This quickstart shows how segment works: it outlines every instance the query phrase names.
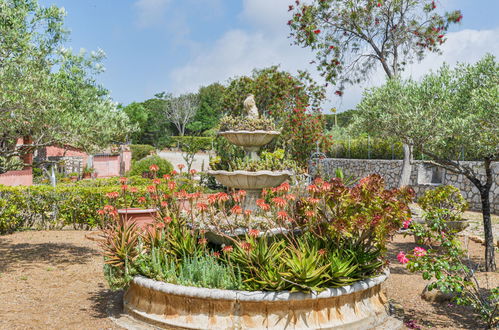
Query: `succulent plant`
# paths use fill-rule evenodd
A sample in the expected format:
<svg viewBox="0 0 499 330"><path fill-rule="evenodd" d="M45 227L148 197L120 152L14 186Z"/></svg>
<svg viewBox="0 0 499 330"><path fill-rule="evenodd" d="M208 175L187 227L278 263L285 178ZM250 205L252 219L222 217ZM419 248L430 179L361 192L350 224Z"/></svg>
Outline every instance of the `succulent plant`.
<svg viewBox="0 0 499 330"><path fill-rule="evenodd" d="M276 126L272 119L268 118L251 118L240 116L224 116L220 121L220 131L241 130L254 131L259 130L272 131L276 130Z"/></svg>
<svg viewBox="0 0 499 330"><path fill-rule="evenodd" d="M276 171L291 170L295 170L297 166L295 162L288 159L284 159L284 149L278 149L273 152L261 152L261 159L239 158L234 160L229 163L230 170L240 170L251 171L251 172L263 170Z"/></svg>

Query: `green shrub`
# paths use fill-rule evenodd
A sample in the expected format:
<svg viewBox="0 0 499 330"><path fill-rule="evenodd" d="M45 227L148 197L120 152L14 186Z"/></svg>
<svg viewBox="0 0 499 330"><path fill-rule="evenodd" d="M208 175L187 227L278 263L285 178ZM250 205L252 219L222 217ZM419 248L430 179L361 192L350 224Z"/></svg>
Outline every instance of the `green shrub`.
<svg viewBox="0 0 499 330"><path fill-rule="evenodd" d="M149 145L130 145L130 149L132 154L132 161L138 161L156 152L156 150L153 146Z"/></svg>
<svg viewBox="0 0 499 330"><path fill-rule="evenodd" d="M139 176L146 174L151 176L150 166L154 164L160 168L157 172L157 176L161 177L162 175L170 173L173 169L173 165L168 161L156 155L152 155L142 159L138 161L133 164L129 175L134 176L134 175Z"/></svg>
<svg viewBox="0 0 499 330"><path fill-rule="evenodd" d="M61 185L81 187L110 187L108 186L115 187L120 185L120 177L111 177L109 178L99 178L91 180L82 180L75 182L70 182L65 184L61 184ZM150 184L150 179L144 178L141 176L135 175L137 176L127 176L127 184L131 186L144 186Z"/></svg>
<svg viewBox="0 0 499 330"><path fill-rule="evenodd" d="M178 147L182 149L184 145L185 146L190 146L191 148L195 148L199 150L212 150L212 145L214 138L212 137L185 136L172 136L171 138L172 144L171 142L171 147Z"/></svg>
<svg viewBox="0 0 499 330"><path fill-rule="evenodd" d="M442 218L446 221L457 221L462 219L462 215L469 205L462 195L459 189L450 185L440 186L434 189L426 191L422 197L418 201L419 204L424 211L432 213L437 212L440 214L446 214Z"/></svg>
<svg viewBox="0 0 499 330"><path fill-rule="evenodd" d="M59 229L67 226L71 226L76 229L89 229L101 225L101 219L97 211L110 202L105 193L120 191L121 186L83 187L71 185L60 185L55 188L45 185L27 187L23 186L11 187L0 185L0 234L9 233L24 228L47 229ZM139 206L137 199L145 190L145 186L140 186L138 194L129 197L128 206Z"/></svg>

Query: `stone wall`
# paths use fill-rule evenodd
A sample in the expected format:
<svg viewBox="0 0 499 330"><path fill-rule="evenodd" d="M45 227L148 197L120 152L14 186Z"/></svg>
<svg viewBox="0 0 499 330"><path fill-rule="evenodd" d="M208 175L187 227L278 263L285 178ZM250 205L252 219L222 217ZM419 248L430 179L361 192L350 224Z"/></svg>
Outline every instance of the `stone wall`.
<svg viewBox="0 0 499 330"><path fill-rule="evenodd" d="M341 169L345 175L350 175L356 178L361 178L374 173L381 175L385 180L388 188L397 187L402 168L402 160L377 160L343 159L326 158L315 162L311 162L309 167L311 175L315 175L318 169L327 176L333 176L337 168ZM449 171L424 164L420 161L416 161L411 174L411 185L415 190L419 197L426 191L440 185L452 185L460 189L463 195L469 203L472 210L481 210L481 203L479 193L475 186L464 176L453 173ZM493 182L490 195L491 209L493 213L499 214L499 162L494 162L491 166L493 174ZM463 162L472 167L484 177L486 176L480 162L467 161Z"/></svg>

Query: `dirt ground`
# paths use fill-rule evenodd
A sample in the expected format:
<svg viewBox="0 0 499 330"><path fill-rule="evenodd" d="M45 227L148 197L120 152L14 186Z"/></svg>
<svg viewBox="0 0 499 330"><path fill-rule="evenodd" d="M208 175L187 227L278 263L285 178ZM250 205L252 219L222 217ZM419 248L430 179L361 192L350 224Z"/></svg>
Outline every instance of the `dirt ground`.
<svg viewBox="0 0 499 330"><path fill-rule="evenodd" d="M97 243L85 238L86 231L26 231L0 237L0 329L122 329L112 320L119 318L121 307L121 293L109 291L102 274L102 260ZM417 325L423 328L456 329L474 329L479 328L468 309L446 303L430 303L421 299L420 294L426 284L419 274L412 274L396 261L396 254L402 250L407 251L415 247L412 237L397 235L390 247L391 275L387 283L387 292L397 312L405 321L414 320ZM482 247L477 243L469 242L470 255L478 261L482 258ZM497 285L498 273L493 274L482 274Z"/></svg>

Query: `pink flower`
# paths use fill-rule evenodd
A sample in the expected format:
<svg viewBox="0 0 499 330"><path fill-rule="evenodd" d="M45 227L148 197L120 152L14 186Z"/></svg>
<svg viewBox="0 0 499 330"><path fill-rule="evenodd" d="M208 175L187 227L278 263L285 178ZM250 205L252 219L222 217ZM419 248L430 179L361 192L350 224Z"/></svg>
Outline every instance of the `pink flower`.
<svg viewBox="0 0 499 330"><path fill-rule="evenodd" d="M287 202L286 200L280 197L274 197L276 198L272 198L272 203L280 208L284 208Z"/></svg>
<svg viewBox="0 0 499 330"><path fill-rule="evenodd" d="M207 239L205 238L201 238L198 240L198 244L204 245L208 243Z"/></svg>
<svg viewBox="0 0 499 330"><path fill-rule="evenodd" d="M414 255L418 257L424 256L427 252L427 250L421 247L415 247L414 250Z"/></svg>
<svg viewBox="0 0 499 330"><path fill-rule="evenodd" d="M169 190L174 190L176 187L176 182L174 181L170 181L169 180L168 185Z"/></svg>
<svg viewBox="0 0 499 330"><path fill-rule="evenodd" d="M159 179L153 179L153 181L152 181L154 185L157 185L161 184L161 180Z"/></svg>
<svg viewBox="0 0 499 330"><path fill-rule="evenodd" d="M194 169L191 169L190 172L191 175L194 175L198 172Z"/></svg>
<svg viewBox="0 0 499 330"><path fill-rule="evenodd" d="M128 180L126 177L121 177L119 180L121 184L126 184Z"/></svg>
<svg viewBox="0 0 499 330"><path fill-rule="evenodd" d="M240 245L241 248L246 251L250 251L252 248L252 247L251 243L247 242L241 242Z"/></svg>
<svg viewBox="0 0 499 330"><path fill-rule="evenodd" d="M181 172L182 170L185 166L184 164L177 164L177 168L178 167Z"/></svg>
<svg viewBox="0 0 499 330"><path fill-rule="evenodd" d="M229 253L233 251L233 247L231 245L227 245L223 247L222 251L226 253Z"/></svg>
<svg viewBox="0 0 499 330"><path fill-rule="evenodd" d="M236 205L231 209L231 213L234 214L241 214L243 211L244 210L240 207L242 206Z"/></svg>
<svg viewBox="0 0 499 330"><path fill-rule="evenodd" d="M403 251L400 251L397 256L398 261L402 264L405 264L409 262L409 259L408 259Z"/></svg>
<svg viewBox="0 0 499 330"><path fill-rule="evenodd" d="M249 236L254 237L255 237L255 238L259 236L260 232L259 230L255 229L250 229L248 233L249 233Z"/></svg>
<svg viewBox="0 0 499 330"><path fill-rule="evenodd" d="M153 164L149 167L150 171L155 172L157 172L159 169L158 165L154 164Z"/></svg>
<svg viewBox="0 0 499 330"><path fill-rule="evenodd" d="M289 217L288 213L285 211L281 211L277 212L277 218L283 220L287 220Z"/></svg>
<svg viewBox="0 0 499 330"><path fill-rule="evenodd" d="M412 221L412 219L407 219L409 220L405 220L403 223L403 228L406 229L407 229Z"/></svg>
<svg viewBox="0 0 499 330"><path fill-rule="evenodd" d="M199 211L203 212L207 210L208 206L207 204L203 203L197 203L197 205L196 206Z"/></svg>

